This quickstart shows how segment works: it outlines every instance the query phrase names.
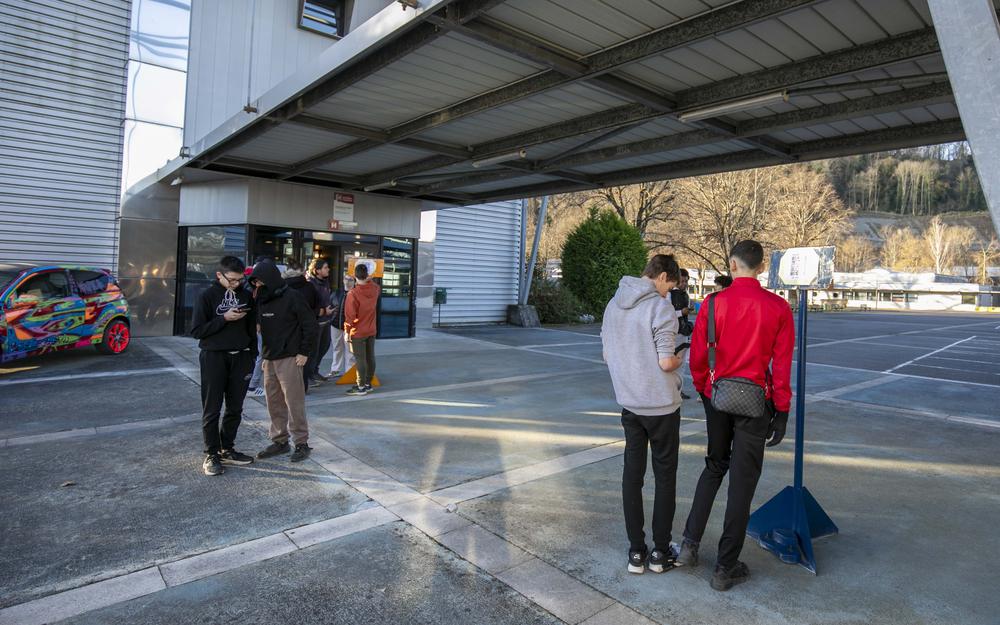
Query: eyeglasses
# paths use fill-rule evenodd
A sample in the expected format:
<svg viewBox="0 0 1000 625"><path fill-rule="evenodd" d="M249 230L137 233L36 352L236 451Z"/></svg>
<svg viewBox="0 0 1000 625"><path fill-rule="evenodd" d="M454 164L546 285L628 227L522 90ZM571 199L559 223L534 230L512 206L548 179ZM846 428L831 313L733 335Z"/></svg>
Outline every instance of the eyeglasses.
<svg viewBox="0 0 1000 625"><path fill-rule="evenodd" d="M237 284L237 285L241 283L245 280L245 276L241 276L237 278L231 278L223 274L223 278L230 284Z"/></svg>

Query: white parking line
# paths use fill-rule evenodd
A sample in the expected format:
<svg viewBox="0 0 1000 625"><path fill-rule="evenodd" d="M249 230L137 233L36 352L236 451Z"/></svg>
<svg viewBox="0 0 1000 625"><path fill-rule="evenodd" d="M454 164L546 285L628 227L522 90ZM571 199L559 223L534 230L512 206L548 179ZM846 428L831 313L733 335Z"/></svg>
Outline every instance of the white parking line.
<svg viewBox="0 0 1000 625"><path fill-rule="evenodd" d="M597 340L581 342L562 343L550 344L542 344L518 346L515 349L528 350L544 348L577 346L592 345L600 345L602 340L598 339Z"/></svg>
<svg viewBox="0 0 1000 625"><path fill-rule="evenodd" d="M174 367L158 367L160 368L139 369L124 371L116 371L93 373L70 374L8 380L4 380L0 381L0 386L5 386L73 380L91 379L117 377L121 377L135 375L148 375L176 371L178 370Z"/></svg>
<svg viewBox="0 0 1000 625"><path fill-rule="evenodd" d="M528 352L560 357L603 365L607 364L603 360L568 354L556 353L539 349L527 349Z"/></svg>
<svg viewBox="0 0 1000 625"><path fill-rule="evenodd" d="M976 338L974 334L973 336L962 339L921 356L903 363L902 363L884 371L884 373L891 373L899 369L912 364L923 359L946 350L957 345L961 344Z"/></svg>
<svg viewBox="0 0 1000 625"><path fill-rule="evenodd" d="M950 371L955 371L965 373L973 373L990 376L991 375L1000 378L1000 374L982 371L975 369L969 369L954 367L950 367L924 364L924 363L910 365L915 367L936 369Z"/></svg>
<svg viewBox="0 0 1000 625"><path fill-rule="evenodd" d="M942 360L976 364L981 364L1000 365L1000 361L988 361L976 360L965 358L953 358L937 356L934 356L929 359L936 360Z"/></svg>
<svg viewBox="0 0 1000 625"><path fill-rule="evenodd" d="M932 381L939 383L948 383L993 388L1000 388L1000 384L994 384L969 381L904 373L894 372L888 375L896 376L900 378L907 378ZM884 373L873 369L866 369L821 363L811 362L807 364L811 367L814 366L830 368L841 370L867 373L871 374Z"/></svg>

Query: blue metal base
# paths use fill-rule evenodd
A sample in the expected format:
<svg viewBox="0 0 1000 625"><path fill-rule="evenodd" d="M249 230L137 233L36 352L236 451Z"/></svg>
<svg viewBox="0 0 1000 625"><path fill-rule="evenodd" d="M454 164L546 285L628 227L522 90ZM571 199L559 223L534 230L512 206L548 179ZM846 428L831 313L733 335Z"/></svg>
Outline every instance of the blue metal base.
<svg viewBox="0 0 1000 625"><path fill-rule="evenodd" d="M838 533L837 527L805 487L798 489L788 486L750 516L747 534L786 563L800 565L816 575L816 565L812 547L812 540Z"/></svg>

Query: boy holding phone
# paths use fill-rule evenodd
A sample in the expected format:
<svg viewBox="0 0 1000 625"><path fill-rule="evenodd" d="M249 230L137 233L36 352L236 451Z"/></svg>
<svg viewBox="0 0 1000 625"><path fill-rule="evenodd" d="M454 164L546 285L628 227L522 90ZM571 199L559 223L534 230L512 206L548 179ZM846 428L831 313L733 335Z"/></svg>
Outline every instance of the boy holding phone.
<svg viewBox="0 0 1000 625"><path fill-rule="evenodd" d="M257 354L256 319L252 294L243 287L245 265L239 258L231 256L221 258L216 275L217 281L199 294L194 306L191 335L199 340L203 416L202 425L205 457L202 469L207 476L221 475L224 471L223 464L245 465L253 462L253 458L234 450L234 443L241 420L243 403ZM219 422L223 403L226 411Z"/></svg>

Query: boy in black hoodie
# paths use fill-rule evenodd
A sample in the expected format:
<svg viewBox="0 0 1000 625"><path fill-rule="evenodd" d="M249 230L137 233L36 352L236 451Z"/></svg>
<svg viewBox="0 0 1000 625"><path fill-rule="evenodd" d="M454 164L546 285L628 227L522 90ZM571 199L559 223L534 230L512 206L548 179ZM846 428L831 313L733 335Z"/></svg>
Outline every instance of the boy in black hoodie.
<svg viewBox="0 0 1000 625"><path fill-rule="evenodd" d="M305 390L303 382L303 370L317 342L319 329L316 314L301 294L287 286L275 265L268 260L256 264L249 279L254 288L262 339L264 385L270 419L269 435L273 443L257 454L258 459L290 452L289 436L295 444L295 449L290 461L297 462L306 459L311 449L308 445L308 426L305 413Z"/></svg>
<svg viewBox="0 0 1000 625"><path fill-rule="evenodd" d="M206 458L202 464L205 475L221 475L224 471L222 464L251 464L254 458L235 451L234 443L241 420L243 403L257 354L256 328L253 301L249 292L242 288L245 266L239 258L227 256L220 260L215 282L201 293L195 302L191 335L199 340L203 417L202 428ZM224 401L226 410L220 425L220 414Z"/></svg>

